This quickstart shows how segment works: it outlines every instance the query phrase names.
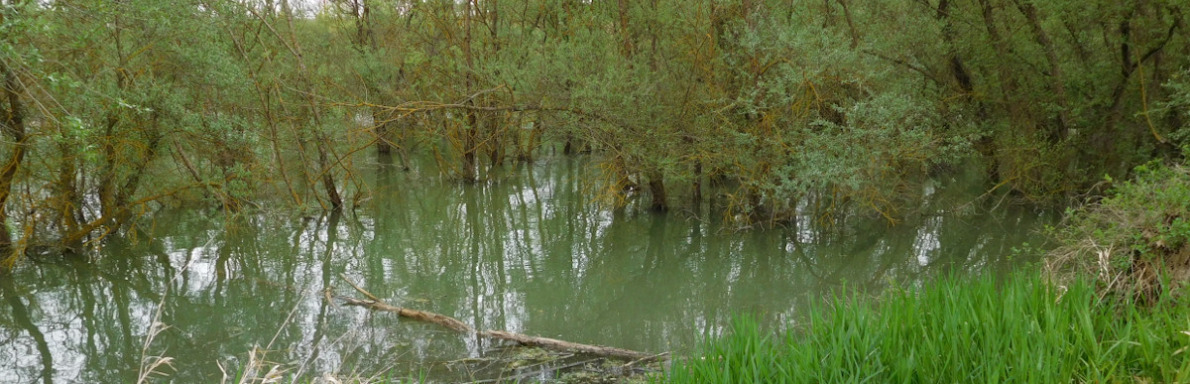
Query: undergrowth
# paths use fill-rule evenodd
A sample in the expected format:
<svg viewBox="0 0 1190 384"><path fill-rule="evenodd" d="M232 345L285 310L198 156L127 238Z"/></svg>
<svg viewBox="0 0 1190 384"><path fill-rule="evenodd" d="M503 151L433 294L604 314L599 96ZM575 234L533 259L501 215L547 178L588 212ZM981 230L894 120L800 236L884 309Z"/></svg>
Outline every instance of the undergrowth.
<svg viewBox="0 0 1190 384"><path fill-rule="evenodd" d="M1060 245L1048 257L1048 271L1060 281L1079 276L1093 277L1101 291L1118 296L1131 296L1149 304L1158 296L1190 278L1190 171L1184 164L1170 165L1152 163L1135 168L1134 180L1115 183L1106 198L1097 203L1067 212L1066 224L1050 231Z"/></svg>

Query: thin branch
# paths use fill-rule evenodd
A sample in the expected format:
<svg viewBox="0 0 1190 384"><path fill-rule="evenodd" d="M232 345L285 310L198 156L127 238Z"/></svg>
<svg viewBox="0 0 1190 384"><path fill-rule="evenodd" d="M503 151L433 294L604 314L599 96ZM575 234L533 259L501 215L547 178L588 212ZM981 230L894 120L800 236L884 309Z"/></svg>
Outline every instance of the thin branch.
<svg viewBox="0 0 1190 384"><path fill-rule="evenodd" d="M875 51L866 49L860 51L862 53L882 59L905 67L909 69L920 73L938 85L942 82L926 69L909 62L905 60L893 57L887 56Z"/></svg>

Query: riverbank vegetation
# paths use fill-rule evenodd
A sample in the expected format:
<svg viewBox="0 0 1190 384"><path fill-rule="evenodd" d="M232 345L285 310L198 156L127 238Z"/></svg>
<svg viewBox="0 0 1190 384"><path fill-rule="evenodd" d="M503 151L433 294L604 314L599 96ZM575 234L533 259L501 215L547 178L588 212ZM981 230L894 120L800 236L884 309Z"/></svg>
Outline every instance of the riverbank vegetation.
<svg viewBox="0 0 1190 384"><path fill-rule="evenodd" d="M1093 279L1099 289L1115 296L1145 302L1154 302L1167 293L1181 288L1190 277L1190 175L1184 164L1169 166L1159 163L1151 163L1137 168L1134 179L1112 184L1113 191L1109 196L1082 209L1068 212L1065 225L1051 231L1061 246L1050 253L1048 268L1051 274L1061 277L1081 276Z"/></svg>
<svg viewBox="0 0 1190 384"><path fill-rule="evenodd" d="M366 207L372 193L361 173L379 159L394 158L395 167L410 167L409 156L433 156L437 173L466 182L486 182L489 171L553 153L592 153L604 173L589 181L592 196L617 206L633 202L659 210L709 204L740 224L781 224L802 212L827 221L850 214L881 215L892 223L908 213L919 182L971 163L983 164L988 189L1034 201L1059 201L1085 191L1105 174L1124 180L1130 168L1154 158L1177 158L1190 136L1190 51L1183 4L1177 1L1036 2L1016 0L870 2L746 0L737 1L335 0L326 2L165 0L5 0L0 7L0 75L4 81L0 190L0 242L16 252L38 244L76 251L101 245L103 237L145 224L157 208L177 205L234 212L276 207L308 214Z"/></svg>
<svg viewBox="0 0 1190 384"><path fill-rule="evenodd" d="M1190 380L1190 303L1186 295L1188 241L1184 216L1190 205L1190 177L1184 166L1153 163L1138 168L1135 180L1114 183L1108 197L1068 213L1065 224L1049 231L1060 245L1046 255L1046 273L1019 271L1002 282L992 277L943 279L921 289L888 291L874 301L861 298L843 298L828 306L815 307L808 316L779 337L760 330L752 319L739 318L728 335L709 341L699 357L676 362L666 379L676 382L849 382L873 380L879 382L1184 382Z"/></svg>
<svg viewBox="0 0 1190 384"><path fill-rule="evenodd" d="M893 382L1184 382L1190 379L1190 357L1185 353L1190 345L1190 306L1185 299L1168 293L1154 299L1153 306L1141 306L1129 301L1106 301L1089 281L1081 280L1060 287L1049 284L1037 274L1021 273L999 283L990 277L941 280L923 289L885 293L877 302L861 299L841 299L828 307L816 307L804 322L780 336L758 328L754 320L741 317L724 337L710 341L699 355L674 363L665 378L668 383L727 383L750 382L778 383Z"/></svg>

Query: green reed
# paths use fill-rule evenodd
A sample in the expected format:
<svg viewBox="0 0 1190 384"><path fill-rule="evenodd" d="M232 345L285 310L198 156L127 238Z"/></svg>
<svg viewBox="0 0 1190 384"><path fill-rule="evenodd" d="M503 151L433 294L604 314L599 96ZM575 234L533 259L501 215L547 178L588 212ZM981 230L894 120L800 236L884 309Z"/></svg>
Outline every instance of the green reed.
<svg viewBox="0 0 1190 384"><path fill-rule="evenodd" d="M1130 302L1101 299L1089 283L1077 282L1065 287L1051 286L1039 274L1021 273L1000 282L991 277L970 279L948 278L918 290L892 290L871 301L852 294L828 306L814 306L802 322L792 324L783 336L762 330L750 316L737 319L728 335L706 342L700 356L677 360L660 380L681 383L764 383L883 382L906 383L935 382L967 383L1032 382L1190 382L1190 305L1176 293L1164 295L1156 305L1142 307Z"/></svg>

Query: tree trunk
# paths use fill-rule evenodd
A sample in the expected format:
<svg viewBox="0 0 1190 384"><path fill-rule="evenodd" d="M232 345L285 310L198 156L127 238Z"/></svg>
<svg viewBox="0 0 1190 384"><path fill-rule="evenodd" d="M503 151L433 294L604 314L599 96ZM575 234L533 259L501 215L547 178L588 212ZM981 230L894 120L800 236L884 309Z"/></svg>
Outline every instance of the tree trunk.
<svg viewBox="0 0 1190 384"><path fill-rule="evenodd" d="M1035 6L1031 3L1014 0L1018 7L1029 23L1038 44L1042 46L1049 65L1049 77L1052 90L1057 98L1059 109L1058 113L1059 125L1048 135L1052 143L1066 138L1068 129L1072 129L1069 114L1070 110L1064 78L1061 67L1061 63L1057 55L1056 49L1051 39L1041 25Z"/></svg>
<svg viewBox="0 0 1190 384"><path fill-rule="evenodd" d="M617 3L618 7L619 25L619 29L622 36L622 43L621 52L624 57L629 58L633 57L634 50L631 33L628 26L628 4L627 0L618 0Z"/></svg>
<svg viewBox="0 0 1190 384"><path fill-rule="evenodd" d="M837 0L841 5L845 19L847 23L849 31L850 43L850 48L854 49L858 47L859 41L859 34L852 17L847 0Z"/></svg>
<svg viewBox="0 0 1190 384"><path fill-rule="evenodd" d="M59 220L58 224L63 234L78 231L80 218L75 215L76 210L81 204L77 187L76 179L78 171L78 162L73 156L77 151L74 146L67 143L68 138L58 144L60 156L59 163L58 177L55 183L55 190ZM79 244L64 244L68 247L75 248Z"/></svg>
<svg viewBox="0 0 1190 384"><path fill-rule="evenodd" d="M372 110L372 117L375 133L378 139L376 143L377 153L381 155L390 155L394 146L391 143L391 136L389 133L389 126L390 122L383 116L380 109L377 108Z"/></svg>
<svg viewBox="0 0 1190 384"><path fill-rule="evenodd" d="M959 87L964 99L970 100L974 92L974 87L971 76L965 65L964 61L958 52L956 46L955 30L953 25L953 21L950 15L950 0L941 0L936 10L935 18L944 22L942 29L942 37L947 49L947 53L949 57L948 64L952 76Z"/></svg>
<svg viewBox="0 0 1190 384"><path fill-rule="evenodd" d="M6 62L0 61L0 71L4 77L4 95L7 100L7 110L5 111L3 131L13 142L9 158L0 169L0 249L10 248L13 240L8 229L8 217L7 202L10 197L17 173L23 162L27 148L27 138L24 120L24 107L22 99L24 90L15 72L8 66Z"/></svg>
<svg viewBox="0 0 1190 384"><path fill-rule="evenodd" d="M1009 117L1013 122L1012 126L1022 126L1031 124L1027 116L1023 115L1021 106L1015 100L1016 95L1019 88L1018 82L1011 69L1004 64L995 65L1000 79L1001 89L1003 97L1002 101L1008 111ZM998 55L1005 61L1011 57L1007 41L1003 39L996 24L990 0L979 0L982 15L989 38Z"/></svg>
<svg viewBox="0 0 1190 384"><path fill-rule="evenodd" d="M329 152L331 151L330 147L333 143L321 131L322 125L321 116L316 99L317 92L311 79L310 73L305 63L292 21L293 17L292 11L287 0L281 0L282 13L289 28L293 54L306 87L305 98L307 102L307 107L313 119L315 140L317 140L316 147L319 156L318 161L322 182L332 211L338 211L342 209L343 203L341 195L338 190L332 169ZM284 38L278 34L279 39Z"/></svg>
<svg viewBox="0 0 1190 384"><path fill-rule="evenodd" d="M473 182L477 180L478 176L476 157L478 126L478 119L474 110L468 109L466 113L466 120L467 124L464 128L463 153L463 164L462 179L467 182ZM472 48L472 22L473 0L464 0L464 27L463 50L467 71L464 75L465 88L469 93L475 85L475 80L471 71L474 67ZM474 105L474 97L467 101L468 105Z"/></svg>
<svg viewBox="0 0 1190 384"><path fill-rule="evenodd" d="M1143 53L1133 53L1131 43L1131 22L1136 10L1127 13L1119 25L1121 70L1118 82L1114 88L1111 97L1112 102L1103 129L1096 135L1100 137L1100 151L1112 150L1116 144L1113 135L1116 126L1123 117L1123 97L1126 93L1131 74L1147 61L1161 53L1165 47L1173 38L1178 28L1183 25L1182 17L1179 11L1172 11L1173 19L1164 38L1155 45Z"/></svg>
<svg viewBox="0 0 1190 384"><path fill-rule="evenodd" d="M663 179L663 175L659 172L653 172L649 177L648 185L652 196L652 200L651 209L661 212L668 210L667 197Z"/></svg>

